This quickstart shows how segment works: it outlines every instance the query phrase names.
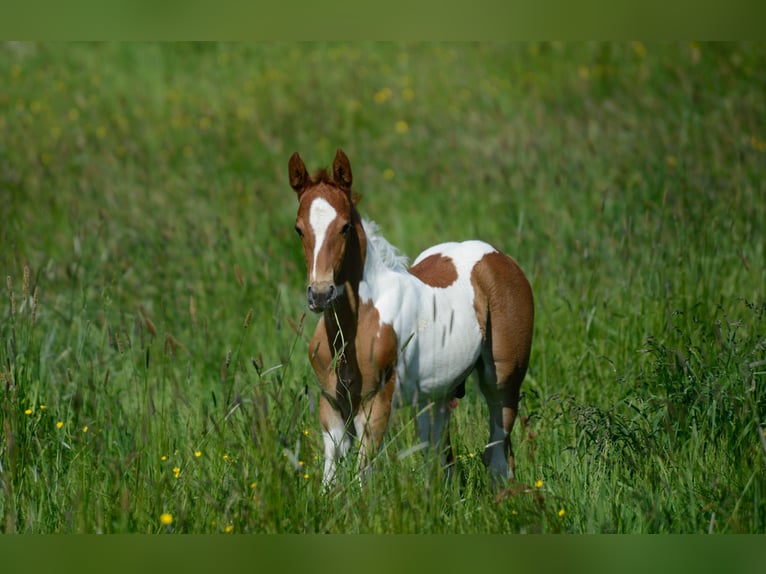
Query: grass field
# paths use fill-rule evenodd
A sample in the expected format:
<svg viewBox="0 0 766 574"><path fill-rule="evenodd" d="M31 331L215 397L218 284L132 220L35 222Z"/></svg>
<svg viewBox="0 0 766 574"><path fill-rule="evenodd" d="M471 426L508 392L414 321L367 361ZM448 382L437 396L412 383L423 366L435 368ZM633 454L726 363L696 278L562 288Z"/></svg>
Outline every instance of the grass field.
<svg viewBox="0 0 766 574"><path fill-rule="evenodd" d="M0 375L0 531L8 533L139 532L242 533L275 532L514 533L518 532L757 533L766 532L766 235L766 46L750 44L250 44L7 44L0 46ZM411 257L435 242L481 237L514 256L528 274L536 297L535 339L515 439L520 489L495 493L479 459L487 436L483 401L471 387L452 418L458 467L451 483L420 453L400 457L415 441L411 407L398 410L374 473L360 487L347 464L337 488L323 492L316 384L305 353L316 318L305 310L305 268L293 224L297 203L287 180L287 159L298 150L310 169L330 165L337 146L349 153L362 213L377 222L388 239Z"/></svg>

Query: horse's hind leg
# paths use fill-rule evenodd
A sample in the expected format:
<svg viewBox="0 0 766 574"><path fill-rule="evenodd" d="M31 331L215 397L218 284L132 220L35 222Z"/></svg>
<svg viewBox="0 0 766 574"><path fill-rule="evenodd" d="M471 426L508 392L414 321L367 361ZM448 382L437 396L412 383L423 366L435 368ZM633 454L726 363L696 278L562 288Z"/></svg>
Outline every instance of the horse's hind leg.
<svg viewBox="0 0 766 574"><path fill-rule="evenodd" d="M449 401L442 398L429 402L420 404L417 419L417 431L421 443L428 443L432 450L438 457L439 464L443 467L452 463L451 447L449 435L449 428L450 416ZM449 474L452 466L447 466Z"/></svg>
<svg viewBox="0 0 766 574"><path fill-rule="evenodd" d="M514 478L515 471L510 436L517 410L518 399L514 402L505 390L498 387L497 382L497 370L490 353L486 352L483 356L476 369L480 389L486 401L489 412L489 438L484 450L483 461L489 470L491 479L493 483L501 482L508 478Z"/></svg>
<svg viewBox="0 0 766 574"><path fill-rule="evenodd" d="M533 332L534 310L531 288L518 265L511 258L499 253L494 253L486 256L475 268L472 278L476 296L475 305L484 337L483 350L476 369L479 377L479 385L488 405L490 414L490 437L484 455L484 459L494 480L515 477L515 464L511 440L511 433L518 411L520 388L528 367Z"/></svg>
<svg viewBox="0 0 766 574"><path fill-rule="evenodd" d="M508 338L499 338L499 326L494 324L498 321L488 320L487 329L490 333L477 368L480 390L484 396L489 409L490 436L484 454L484 462L488 467L493 479L515 479L515 462L511 438L511 434L518 412L521 385L527 370L529 351L519 353L514 345L507 345Z"/></svg>

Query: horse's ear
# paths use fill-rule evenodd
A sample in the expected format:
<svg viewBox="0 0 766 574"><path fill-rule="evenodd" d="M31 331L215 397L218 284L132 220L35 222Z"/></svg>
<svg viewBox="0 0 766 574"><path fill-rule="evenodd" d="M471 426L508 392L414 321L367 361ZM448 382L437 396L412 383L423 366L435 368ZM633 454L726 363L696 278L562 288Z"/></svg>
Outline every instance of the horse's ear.
<svg viewBox="0 0 766 574"><path fill-rule="evenodd" d="M294 152L290 158L288 166L290 186L295 190L299 198L309 180L309 176L304 163L297 152Z"/></svg>
<svg viewBox="0 0 766 574"><path fill-rule="evenodd" d="M348 158L342 149L338 148L336 154L333 164L333 176L336 183L342 188L347 191L350 191L352 184L352 173L350 163Z"/></svg>

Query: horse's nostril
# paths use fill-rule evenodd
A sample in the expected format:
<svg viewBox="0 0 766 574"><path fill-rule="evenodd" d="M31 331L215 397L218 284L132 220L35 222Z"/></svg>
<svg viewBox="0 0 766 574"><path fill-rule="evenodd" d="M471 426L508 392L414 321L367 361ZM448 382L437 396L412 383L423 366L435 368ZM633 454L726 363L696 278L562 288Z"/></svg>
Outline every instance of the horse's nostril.
<svg viewBox="0 0 766 574"><path fill-rule="evenodd" d="M340 290L331 282L321 282L316 284L312 284L307 287L307 302L312 311L317 311L322 310L334 301Z"/></svg>

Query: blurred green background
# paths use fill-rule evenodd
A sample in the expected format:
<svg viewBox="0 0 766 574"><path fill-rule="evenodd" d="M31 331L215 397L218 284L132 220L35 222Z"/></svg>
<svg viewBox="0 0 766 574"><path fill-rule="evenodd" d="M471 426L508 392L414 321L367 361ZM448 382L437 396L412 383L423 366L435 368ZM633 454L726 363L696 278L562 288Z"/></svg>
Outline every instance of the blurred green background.
<svg viewBox="0 0 766 574"><path fill-rule="evenodd" d="M323 43L39 44L10 42L0 46L0 268L8 298L0 316L3 437L0 449L1 529L11 532L764 532L766 445L764 255L766 136L766 45L745 43ZM288 157L299 150L309 169L329 166L338 146L350 157L362 213L411 258L436 242L480 237L512 255L526 271L535 290L537 319L530 371L523 387L522 422L514 432L521 490L490 491L479 459L486 437L482 403L472 389L455 414L457 480L446 484L425 460L398 457L413 441L411 408L397 415L374 475L362 488L350 479L329 494L319 487L321 444L315 406L318 389L304 354L316 317L305 315L305 268L292 225L297 205L286 176Z"/></svg>

